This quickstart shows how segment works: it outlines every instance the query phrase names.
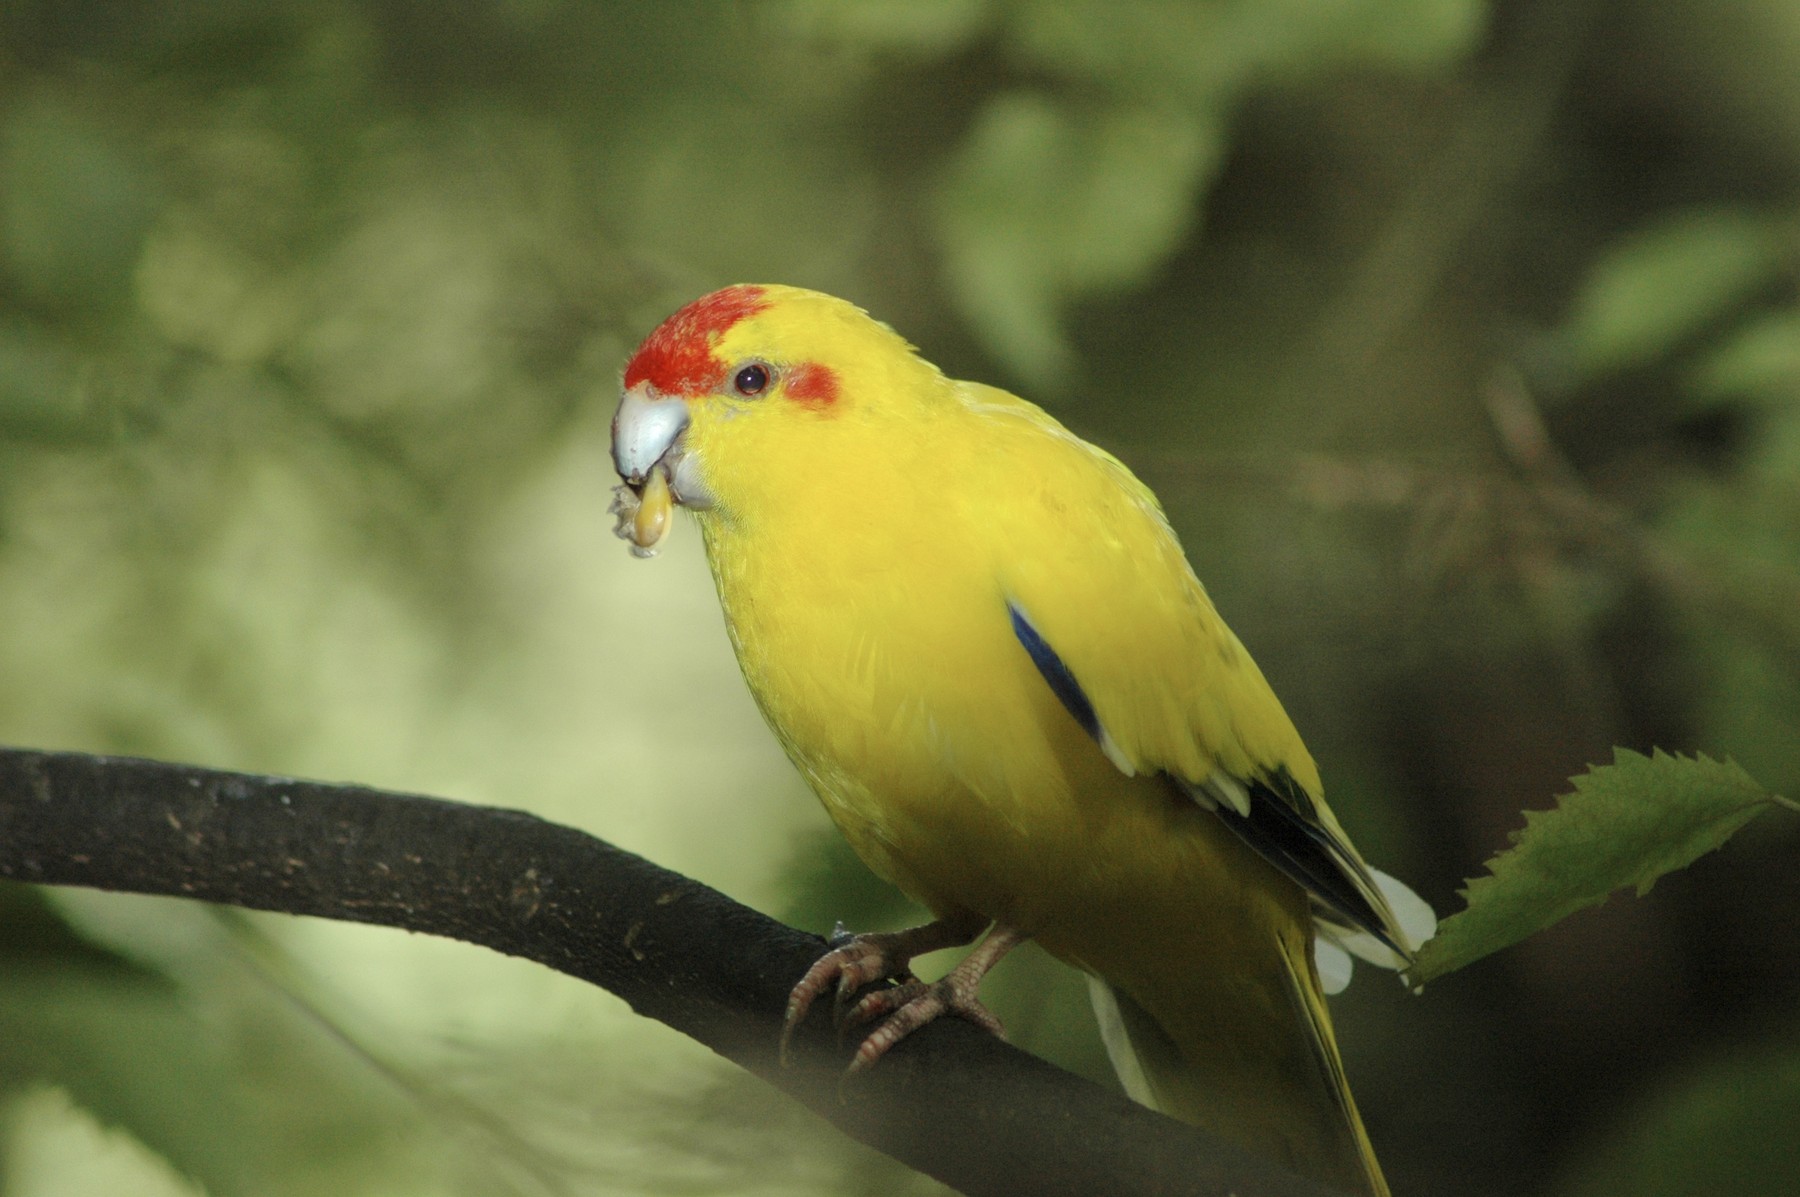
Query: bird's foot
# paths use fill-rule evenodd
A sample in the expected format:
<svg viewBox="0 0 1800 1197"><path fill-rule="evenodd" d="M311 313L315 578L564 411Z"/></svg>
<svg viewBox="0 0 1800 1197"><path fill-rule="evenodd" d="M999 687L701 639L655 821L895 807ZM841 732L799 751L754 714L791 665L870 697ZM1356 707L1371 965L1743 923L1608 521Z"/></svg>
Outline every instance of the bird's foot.
<svg viewBox="0 0 1800 1197"><path fill-rule="evenodd" d="M900 931L851 935L840 925L831 938L829 950L818 958L789 993L780 1048L782 1063L788 1064L791 1037L818 998L830 989L835 989L833 1016L840 1028L856 993L868 985L885 980L918 985L909 968L912 957L958 943L965 943L974 935L940 921Z"/></svg>
<svg viewBox="0 0 1800 1197"><path fill-rule="evenodd" d="M911 973L910 962L916 955L969 942L980 929L979 922L967 918L942 920L903 931L850 936L834 934L831 949L819 958L790 993L781 1043L782 1061L787 1062L791 1035L819 997L835 986L834 1021L840 1029L878 1023L860 1045L849 1072L862 1072L909 1034L946 1013L962 1017L1004 1038L1002 1025L975 996L982 976L1008 951L1027 936L1011 928L996 926L983 943L941 980L927 985ZM883 980L895 983L856 997L867 986Z"/></svg>
<svg viewBox="0 0 1800 1197"><path fill-rule="evenodd" d="M1001 1039L1006 1038L1003 1025L977 997L980 974L963 974L960 967L937 982L928 984L914 979L866 994L845 1012L840 1028L879 1023L863 1040L846 1072L852 1076L871 1067L890 1049L914 1031L947 1014L967 1019Z"/></svg>

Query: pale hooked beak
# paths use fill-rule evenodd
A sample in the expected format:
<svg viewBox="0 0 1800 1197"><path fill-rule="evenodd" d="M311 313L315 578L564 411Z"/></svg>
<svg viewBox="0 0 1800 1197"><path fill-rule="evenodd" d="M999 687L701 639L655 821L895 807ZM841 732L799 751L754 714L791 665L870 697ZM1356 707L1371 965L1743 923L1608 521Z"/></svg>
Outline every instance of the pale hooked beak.
<svg viewBox="0 0 1800 1197"><path fill-rule="evenodd" d="M711 507L712 498L700 478L697 464L685 450L684 438L690 419L687 402L680 396L663 395L644 381L624 392L612 424L612 455L616 471L633 489L642 489L658 465L662 466L674 501L697 510Z"/></svg>

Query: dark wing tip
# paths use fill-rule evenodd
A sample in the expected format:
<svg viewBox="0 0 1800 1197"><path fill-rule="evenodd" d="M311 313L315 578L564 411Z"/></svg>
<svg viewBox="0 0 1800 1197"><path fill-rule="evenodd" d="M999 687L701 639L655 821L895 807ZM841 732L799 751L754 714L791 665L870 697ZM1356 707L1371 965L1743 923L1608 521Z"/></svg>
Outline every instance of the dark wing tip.
<svg viewBox="0 0 1800 1197"><path fill-rule="evenodd" d="M1405 959L1412 954L1396 940L1386 916L1371 902L1357 875L1372 889L1374 884L1356 860L1323 827L1303 814L1308 799L1284 767L1270 774L1243 782L1251 797L1248 816L1221 804L1216 812L1238 836L1300 886L1315 900L1346 926L1363 930Z"/></svg>

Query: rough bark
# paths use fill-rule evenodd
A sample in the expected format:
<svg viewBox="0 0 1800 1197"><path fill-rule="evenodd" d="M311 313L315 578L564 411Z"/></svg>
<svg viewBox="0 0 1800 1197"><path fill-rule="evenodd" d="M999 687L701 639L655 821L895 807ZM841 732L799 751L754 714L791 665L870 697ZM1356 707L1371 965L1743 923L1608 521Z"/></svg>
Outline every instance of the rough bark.
<svg viewBox="0 0 1800 1197"><path fill-rule="evenodd" d="M0 749L0 876L27 882L179 896L261 910L378 924L454 938L531 960L611 990L639 1012L689 1035L796 1098L853 1137L968 1194L1225 1194L1318 1197L1326 1191L1189 1126L1176 1123L951 1019L909 1038L868 1074L840 1083L847 1056L821 1013L797 1036L794 1067L780 1067L775 1048L788 989L822 949L822 942L592 836L523 813L367 789L124 758ZM603 1083L606 1061L594 1060L597 1083Z"/></svg>

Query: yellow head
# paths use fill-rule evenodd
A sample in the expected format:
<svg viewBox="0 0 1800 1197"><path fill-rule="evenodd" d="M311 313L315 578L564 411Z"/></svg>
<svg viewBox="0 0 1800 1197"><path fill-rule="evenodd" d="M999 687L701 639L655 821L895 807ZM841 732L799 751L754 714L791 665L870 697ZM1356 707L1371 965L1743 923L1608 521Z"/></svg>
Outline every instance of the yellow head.
<svg viewBox="0 0 1800 1197"><path fill-rule="evenodd" d="M780 285L736 285L707 295L675 313L645 340L625 367L622 399L613 424L613 453L616 470L638 494L656 494L659 470L674 501L696 510L748 514L801 472L851 465L861 439L898 420L914 420L948 397L946 380L899 336L848 302L824 294Z"/></svg>

